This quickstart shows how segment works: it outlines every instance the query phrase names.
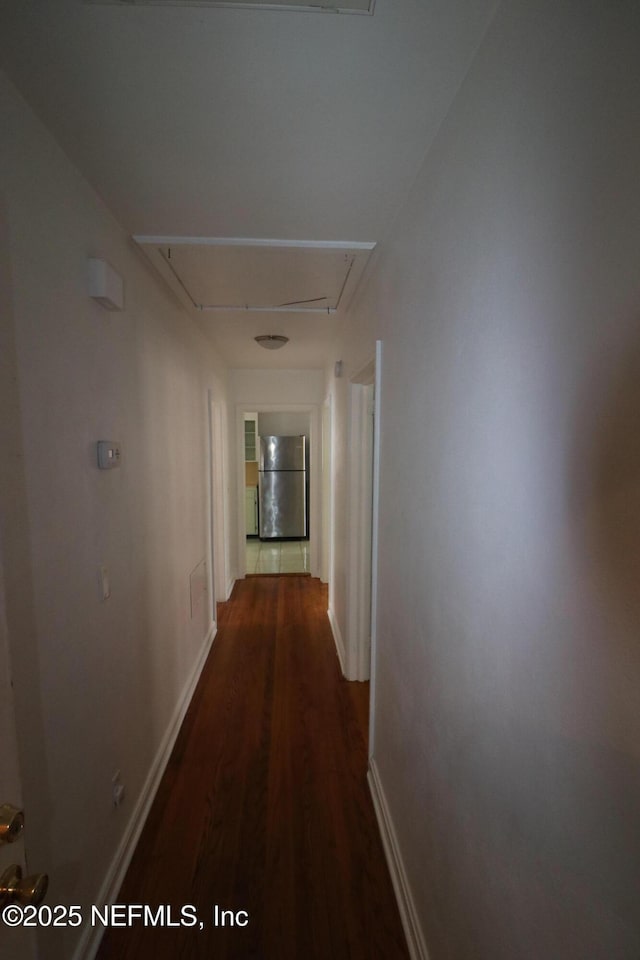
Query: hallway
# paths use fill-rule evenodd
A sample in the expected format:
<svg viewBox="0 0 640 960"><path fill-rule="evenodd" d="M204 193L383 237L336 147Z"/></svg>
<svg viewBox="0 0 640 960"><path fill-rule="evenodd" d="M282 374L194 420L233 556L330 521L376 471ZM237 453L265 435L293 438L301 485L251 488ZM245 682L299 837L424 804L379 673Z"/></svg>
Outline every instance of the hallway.
<svg viewBox="0 0 640 960"><path fill-rule="evenodd" d="M117 902L131 904L172 905L176 917L184 904L194 904L205 929L161 929L138 924L129 930L108 930L98 956L100 960L231 958L346 960L399 960L408 956L366 779L366 732L362 728L368 684L350 684L341 677L326 614L326 588L316 578L288 576L251 578L237 583L230 601L221 606L220 628ZM248 912L247 926L214 927L211 917L216 903L221 909Z"/></svg>
<svg viewBox="0 0 640 960"><path fill-rule="evenodd" d="M640 199L640 3L569 0L378 0L358 16L210 0L10 0L0 8L0 436L0 644L6 651L2 770L15 770L0 799L24 811L25 835L2 851L6 864L50 876L46 906L125 904L195 905L204 927L109 929L100 960L189 960L407 957L436 960L640 960ZM246 547L258 462L246 456L258 435L309 435L309 557L294 573L288 545ZM24 950L17 955L0 923L0 956L21 960L95 960L101 927L85 924L23 932ZM361 452L374 375L374 471ZM249 925L213 928L214 907L248 913ZM370 675L373 726L365 749L366 688L340 679Z"/></svg>

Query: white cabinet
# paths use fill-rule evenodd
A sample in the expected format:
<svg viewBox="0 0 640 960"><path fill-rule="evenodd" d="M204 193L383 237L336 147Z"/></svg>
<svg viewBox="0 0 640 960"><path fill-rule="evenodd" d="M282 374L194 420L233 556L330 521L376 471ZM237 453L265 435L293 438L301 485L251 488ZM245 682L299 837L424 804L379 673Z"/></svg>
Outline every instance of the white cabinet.
<svg viewBox="0 0 640 960"><path fill-rule="evenodd" d="M258 443L257 420L257 413L244 413L244 438L245 460L254 462L258 460Z"/></svg>
<svg viewBox="0 0 640 960"><path fill-rule="evenodd" d="M257 487L245 487L245 507L246 529L246 536L258 535L258 508Z"/></svg>

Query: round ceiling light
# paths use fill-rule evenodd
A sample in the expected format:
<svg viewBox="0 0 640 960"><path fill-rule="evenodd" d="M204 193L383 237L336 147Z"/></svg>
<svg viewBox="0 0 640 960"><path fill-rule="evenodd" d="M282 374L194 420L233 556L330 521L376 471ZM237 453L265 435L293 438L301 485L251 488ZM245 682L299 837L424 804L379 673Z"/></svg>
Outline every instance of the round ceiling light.
<svg viewBox="0 0 640 960"><path fill-rule="evenodd" d="M279 349L285 345L289 341L288 337L281 335L261 335L254 338L261 347L271 350Z"/></svg>

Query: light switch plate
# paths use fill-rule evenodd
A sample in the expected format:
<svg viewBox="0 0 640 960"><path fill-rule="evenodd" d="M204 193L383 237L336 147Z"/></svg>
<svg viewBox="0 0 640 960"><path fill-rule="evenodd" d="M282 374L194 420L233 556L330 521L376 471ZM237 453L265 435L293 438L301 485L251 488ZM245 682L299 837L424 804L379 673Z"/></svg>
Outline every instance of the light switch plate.
<svg viewBox="0 0 640 960"><path fill-rule="evenodd" d="M110 585L108 568L102 565L99 569L100 582L103 602L109 599L111 595L111 590Z"/></svg>

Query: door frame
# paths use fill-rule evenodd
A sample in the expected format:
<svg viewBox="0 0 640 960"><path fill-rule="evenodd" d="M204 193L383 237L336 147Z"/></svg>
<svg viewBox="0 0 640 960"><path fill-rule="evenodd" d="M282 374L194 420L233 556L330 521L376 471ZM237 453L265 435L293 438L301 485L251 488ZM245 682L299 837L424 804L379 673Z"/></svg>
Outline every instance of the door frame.
<svg viewBox="0 0 640 960"><path fill-rule="evenodd" d="M2 748L0 752L0 803L10 803L18 808L23 808L22 787L13 692L13 678L4 585L4 569L1 530L0 531L0 715L2 734ZM0 948L4 954L10 955L18 960L33 960L36 956L36 931L19 927L13 930L0 922ZM17 842L0 848L0 873L16 862L26 873L26 855L23 835Z"/></svg>
<svg viewBox="0 0 640 960"><path fill-rule="evenodd" d="M371 361L349 381L349 414L348 509L347 513L348 535L348 565L345 676L350 680L365 681L370 678L371 576L372 570L373 429L371 421L373 410L370 406L371 392L374 388L375 361Z"/></svg>
<svg viewBox="0 0 640 960"><path fill-rule="evenodd" d="M0 752L0 802L26 808L24 833L17 842L0 848L0 872L14 862L28 872L33 837L39 837L37 856L33 858L33 868L47 871L52 865L49 840L49 814L53 806L49 793L41 694L39 662L33 593L31 549L30 545L15 329L8 218L0 196L0 311L4 318L0 325L0 404L3 414L0 424L0 436L4 457L0 485L0 698L0 728L2 732L2 748ZM37 930L23 927L10 928L0 922L0 952L22 960L33 960L37 955Z"/></svg>
<svg viewBox="0 0 640 960"><path fill-rule="evenodd" d="M348 531L347 632L345 675L350 680L370 680L369 756L373 756L376 681L377 601L379 525L379 500L382 354L382 341L376 340L375 357L367 363L351 377L349 387ZM366 422L368 416L366 386L374 387L373 432L368 429Z"/></svg>
<svg viewBox="0 0 640 960"><path fill-rule="evenodd" d="M321 580L329 585L329 606L331 607L335 589L334 576L334 546L333 542L334 520L333 448L333 398L329 392L322 406L321 436L322 450L322 528L321 551Z"/></svg>
<svg viewBox="0 0 640 960"><path fill-rule="evenodd" d="M217 600L227 600L229 595L228 578L226 504L224 476L225 471L223 418L221 404L217 401L213 390L208 387L206 416L207 430L207 474L206 478L207 500L207 586L209 593L209 621L215 625L217 621Z"/></svg>

